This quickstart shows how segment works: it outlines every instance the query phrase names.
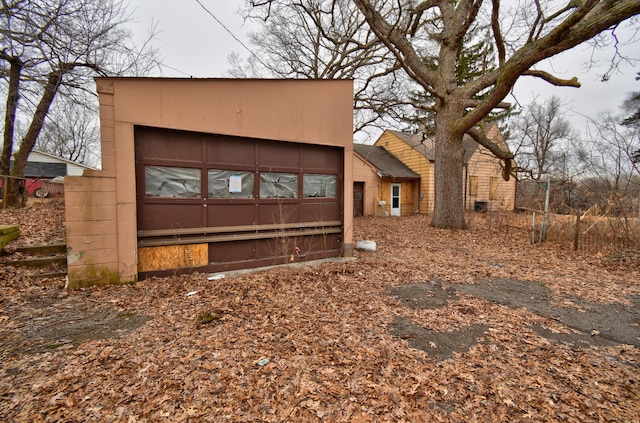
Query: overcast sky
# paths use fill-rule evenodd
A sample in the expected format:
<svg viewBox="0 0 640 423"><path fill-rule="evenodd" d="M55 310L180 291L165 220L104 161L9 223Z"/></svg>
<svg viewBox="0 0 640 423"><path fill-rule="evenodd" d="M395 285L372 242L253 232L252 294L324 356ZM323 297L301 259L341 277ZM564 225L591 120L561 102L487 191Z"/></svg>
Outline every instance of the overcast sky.
<svg viewBox="0 0 640 423"><path fill-rule="evenodd" d="M249 54L235 37L251 48L246 35L251 29L237 12L245 0L199 0L217 20L201 7L197 0L129 0L129 9L137 21L133 27L141 40L153 24L157 25L158 34L154 42L164 60L163 77L224 77L229 68L227 57L233 50L245 57ZM524 106L536 96L542 101L554 94L570 104L573 110L570 117L576 129L582 131L585 121L580 114L595 118L598 112L608 108L616 111L628 92L640 90L640 81L635 81L636 72L640 72L637 64L621 63L622 73L614 73L608 82L602 82L600 77L607 69L607 65L613 54L612 47L595 55L600 65L589 71L586 64L594 51L588 46L584 45L554 58L552 63L545 63L537 68L553 72L557 76L563 78L577 77L582 84L582 88L552 87L546 83L529 78L520 78L514 90L517 100ZM628 57L640 58L640 44L620 46L620 52ZM510 96L505 100L514 102ZM233 35L224 29L223 24Z"/></svg>

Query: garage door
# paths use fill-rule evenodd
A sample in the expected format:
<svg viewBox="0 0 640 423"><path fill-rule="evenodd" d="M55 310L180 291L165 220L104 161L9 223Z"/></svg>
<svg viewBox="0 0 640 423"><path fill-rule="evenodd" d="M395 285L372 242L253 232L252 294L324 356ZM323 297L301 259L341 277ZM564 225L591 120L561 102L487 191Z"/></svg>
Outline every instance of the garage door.
<svg viewBox="0 0 640 423"><path fill-rule="evenodd" d="M214 272L339 256L342 247L343 152L341 148L141 127L136 127L135 133L139 277L197 271Z"/></svg>

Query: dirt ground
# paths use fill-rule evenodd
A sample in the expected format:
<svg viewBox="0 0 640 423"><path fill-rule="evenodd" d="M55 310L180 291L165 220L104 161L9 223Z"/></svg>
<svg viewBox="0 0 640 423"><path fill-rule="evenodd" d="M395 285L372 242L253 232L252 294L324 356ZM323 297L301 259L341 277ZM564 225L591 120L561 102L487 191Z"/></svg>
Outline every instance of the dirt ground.
<svg viewBox="0 0 640 423"><path fill-rule="evenodd" d="M455 284L443 284L439 279L424 283L404 285L391 289L391 294L401 299L408 307L437 309L446 307L448 303L459 300L458 293L465 293L475 297L483 298L494 303L516 308L524 308L546 318L556 321L569 329L568 333L556 333L536 324L530 327L551 342L556 342L572 348L595 346L613 346L619 344L626 344L640 347L640 296L636 295L629 298L631 305L591 303L577 298L568 299L566 305L554 304L548 288L541 283L504 279L489 279L478 281L474 285ZM445 332L429 331L398 315L391 325L392 332L403 339L409 339L409 344L424 351L438 360L450 358L454 351L461 352L467 351L490 328L484 325L473 325L458 331Z"/></svg>
<svg viewBox="0 0 640 423"><path fill-rule="evenodd" d="M375 240L376 252L356 251L356 261L339 261L301 268L276 268L212 281L199 274L147 280L136 284L68 291L63 278L33 279L33 271L6 264L17 245L64 240L62 204L42 201L25 210L1 210L0 223L21 223L22 236L0 258L0 412L1 421L306 421L364 422L471 421L640 421L640 262L631 252L623 261L564 250L554 245L530 246L526 228L519 216L472 214L468 231L442 231L428 227L428 216L356 219L354 240Z"/></svg>

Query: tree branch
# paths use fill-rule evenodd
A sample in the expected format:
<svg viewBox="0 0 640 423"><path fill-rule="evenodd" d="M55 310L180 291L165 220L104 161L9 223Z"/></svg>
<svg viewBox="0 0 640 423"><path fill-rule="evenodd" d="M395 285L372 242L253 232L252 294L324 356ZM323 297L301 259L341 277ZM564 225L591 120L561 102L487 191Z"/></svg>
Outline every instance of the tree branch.
<svg viewBox="0 0 640 423"><path fill-rule="evenodd" d="M499 22L500 0L492 0L492 6L491 26L494 37L496 43L496 47L498 51L498 55L499 67L504 66L506 54L504 42Z"/></svg>
<svg viewBox="0 0 640 423"><path fill-rule="evenodd" d="M569 86L578 88L582 86L576 77L571 78L570 80L558 78L552 75L547 72L539 70L529 70L522 73L523 76L532 76L540 78L553 85L558 86Z"/></svg>
<svg viewBox="0 0 640 423"><path fill-rule="evenodd" d="M513 164L514 155L509 150L505 150L493 140L488 137L485 131L478 127L474 127L466 132L479 144L486 148L499 159L503 161L504 163L502 174L504 180L509 181Z"/></svg>
<svg viewBox="0 0 640 423"><path fill-rule="evenodd" d="M375 7L367 0L353 0L356 5L364 15L371 29L380 40L392 53L410 76L423 87L435 87L437 80L433 74L423 66L421 59L409 41L386 21Z"/></svg>

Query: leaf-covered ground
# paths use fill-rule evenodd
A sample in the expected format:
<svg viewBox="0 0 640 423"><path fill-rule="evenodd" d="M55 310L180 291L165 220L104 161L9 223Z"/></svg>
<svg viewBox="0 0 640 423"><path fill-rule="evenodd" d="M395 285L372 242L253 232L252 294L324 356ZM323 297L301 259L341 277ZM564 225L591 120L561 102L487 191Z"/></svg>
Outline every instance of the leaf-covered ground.
<svg viewBox="0 0 640 423"><path fill-rule="evenodd" d="M543 291L545 304L588 314L590 305L635 311L640 290L640 266L636 260L621 262L560 249L550 244L532 247L518 216L473 214L469 231L446 231L430 228L428 216L401 218L359 218L354 223L354 240L375 240L377 252L356 251L357 260L299 268L279 268L210 280L201 274L146 280L136 284L67 291L62 278L33 280L28 271L7 265L0 265L0 421L198 421L333 422L640 421L640 353L638 347L613 341L588 343L589 337L600 337L595 329L584 343L564 342L562 336L577 331L535 305L534 297ZM25 225L17 244L63 240L63 205L43 202L28 210L1 210L0 222ZM529 295L522 306L474 291L486 286L507 292L513 280ZM472 327L477 336L474 341L445 358L428 354ZM398 294L408 286L418 289L411 299ZM419 350L415 337L433 334Z"/></svg>

